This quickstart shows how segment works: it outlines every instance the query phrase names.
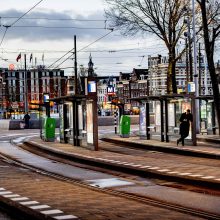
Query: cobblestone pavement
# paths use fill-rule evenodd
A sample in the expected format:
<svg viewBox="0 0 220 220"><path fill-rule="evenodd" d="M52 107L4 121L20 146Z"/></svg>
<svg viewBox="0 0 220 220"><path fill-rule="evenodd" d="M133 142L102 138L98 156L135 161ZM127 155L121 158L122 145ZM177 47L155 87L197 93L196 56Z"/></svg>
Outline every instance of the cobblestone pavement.
<svg viewBox="0 0 220 220"><path fill-rule="evenodd" d="M55 219L76 219L76 218L88 220L108 220L127 219L138 220L145 219L176 219L186 220L193 219L202 219L197 217L164 208L156 207L140 202L107 193L101 192L92 188L70 183L52 178L21 168L6 164L0 161L0 200L5 199L17 203L20 208L30 209L34 212L39 212L47 216L51 216ZM61 216L67 216L62 218Z"/></svg>

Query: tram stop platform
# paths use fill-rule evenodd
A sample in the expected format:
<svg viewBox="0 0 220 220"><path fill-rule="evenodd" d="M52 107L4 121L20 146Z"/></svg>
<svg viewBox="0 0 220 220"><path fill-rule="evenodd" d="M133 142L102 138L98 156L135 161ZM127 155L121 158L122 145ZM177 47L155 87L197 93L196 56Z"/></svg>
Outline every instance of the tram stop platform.
<svg viewBox="0 0 220 220"><path fill-rule="evenodd" d="M172 181L178 181L186 183L191 183L207 187L211 187L219 189L220 179L220 137L217 135L198 135L198 142L197 146L191 146L186 144L185 146L177 146L175 140L168 143L155 140L144 140L139 138L141 137L134 136L127 138L122 138L118 135L114 135L108 134L101 137L99 141L99 150L95 151L83 146L78 147L71 144L64 144L57 141L53 142L45 142L38 137L35 137L25 141L23 147L27 146L34 151L41 151L45 153L50 154L59 158L76 162L80 162L98 167L105 168L112 170L136 174L147 177L152 177L168 179ZM200 162L200 158L203 158L203 162ZM165 151L165 154L160 153Z"/></svg>

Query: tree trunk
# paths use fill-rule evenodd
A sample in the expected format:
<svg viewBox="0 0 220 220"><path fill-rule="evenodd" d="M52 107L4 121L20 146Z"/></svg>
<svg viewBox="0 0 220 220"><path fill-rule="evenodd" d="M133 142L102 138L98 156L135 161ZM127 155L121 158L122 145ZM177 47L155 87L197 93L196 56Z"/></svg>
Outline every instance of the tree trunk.
<svg viewBox="0 0 220 220"><path fill-rule="evenodd" d="M213 96L216 112L218 122L219 134L220 136L220 96L217 77L215 70L214 60L213 55L213 49L212 45L214 45L215 38L214 40L213 38L211 42L210 40L209 31L208 22L206 14L206 1L200 1L199 3L201 8L203 27L204 37L205 49L207 57L208 66L212 84L213 92Z"/></svg>
<svg viewBox="0 0 220 220"><path fill-rule="evenodd" d="M167 80L167 94L172 94L172 64L170 61L168 64Z"/></svg>
<svg viewBox="0 0 220 220"><path fill-rule="evenodd" d="M215 106L216 113L218 126L219 130L219 133L218 133L220 136L220 99L218 83L217 77L215 71L215 67L214 62L212 57L209 57L207 58L209 70L212 83L213 95L214 102Z"/></svg>
<svg viewBox="0 0 220 220"><path fill-rule="evenodd" d="M167 94L170 94L177 93L176 78L176 67L175 54L170 54L169 59L168 65L167 80Z"/></svg>

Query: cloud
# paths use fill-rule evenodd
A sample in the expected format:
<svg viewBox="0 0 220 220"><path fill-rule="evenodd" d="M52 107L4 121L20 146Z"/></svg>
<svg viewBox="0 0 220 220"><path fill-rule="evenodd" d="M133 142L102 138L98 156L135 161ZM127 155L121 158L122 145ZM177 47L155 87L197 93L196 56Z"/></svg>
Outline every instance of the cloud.
<svg viewBox="0 0 220 220"><path fill-rule="evenodd" d="M7 39L21 39L27 41L35 42L47 40L64 40L73 39L73 36L76 35L82 39L86 39L99 37L107 32L109 30L105 30L105 20L103 12L99 11L92 13L94 14L84 15L77 14L69 11L60 12L50 11L37 12L35 11L25 16L13 25L8 28L7 35ZM3 25L10 25L14 23L24 12L15 10L9 10L1 12L1 27L0 32L2 36L5 30Z"/></svg>

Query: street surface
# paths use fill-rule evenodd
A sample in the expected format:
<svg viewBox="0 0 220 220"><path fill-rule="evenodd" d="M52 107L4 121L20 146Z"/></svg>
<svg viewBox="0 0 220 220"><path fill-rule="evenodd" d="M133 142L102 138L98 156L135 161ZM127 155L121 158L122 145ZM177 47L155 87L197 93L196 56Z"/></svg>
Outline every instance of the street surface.
<svg viewBox="0 0 220 220"><path fill-rule="evenodd" d="M103 189L112 189L117 192L127 193L160 199L162 194L164 199L177 204L214 213L218 213L220 205L220 201L218 196L206 195L188 190L172 188L173 183L168 183L158 184L159 182L153 179L145 178L139 178L134 176L130 177L128 175L119 177L118 175L95 171L91 169L65 164L37 156L26 152L9 143L8 138L20 137L16 141L16 143L22 142L25 136L34 140L39 135L39 131L29 130L22 130L13 134L10 132L9 136L3 132L0 139L0 149L2 153L11 155L10 157L36 168L54 173L79 181L87 186L91 190L97 191L96 187ZM31 176L40 174L33 174L27 169L19 169L10 167L9 171L5 172L0 172L1 177L0 186L13 193L21 195L26 198L32 197L42 201L46 204L45 208L54 207L55 210L60 210L65 213L84 219L161 219L161 216L167 215L167 219L199 219L188 214L183 214L179 212L169 210L169 214L162 208L156 208L155 206L143 204L136 201L135 204L128 198L122 201L115 194L110 203L106 197L106 194L98 196L92 192L87 192L86 194L94 195L89 198L79 192L85 189L80 189L74 189L74 200L70 197L51 201L51 198L59 198L65 187L57 185L58 194L52 193L50 183L55 187L55 180L48 180L52 177L45 177L47 184L43 184L49 190L43 190L45 187L41 186L41 176L34 177L37 181L39 185L31 188L27 195L22 185L32 185L33 178ZM117 153L123 154L125 159L134 154L139 163L138 157L142 157L143 161L149 161L155 166L156 161L176 161L181 164L185 163L192 164L196 167L201 166L207 166L212 169L220 165L218 160L213 164L209 159L201 158L187 157L179 155L166 154L151 151L147 152L119 147L112 144L102 144L102 150L99 152L90 152L91 157L97 153L96 157L100 156L101 151L111 149L112 156L117 160ZM116 203L121 204L127 204L122 209L118 209ZM65 191L71 191L74 184L68 185ZM80 209L85 209L84 206L86 206L87 214L80 213ZM67 207L64 206L64 200L71 204ZM72 206L76 204L79 205L77 210ZM78 154L82 153L82 149L78 148ZM71 151L72 146L69 150L66 144L65 150ZM88 210L87 206L87 202L91 206ZM7 165L2 165L5 171ZM150 213L142 210L151 210ZM23 171L28 175L23 176ZM15 182L15 177L20 181ZM61 182L67 184L64 180L60 181ZM104 134L107 129L103 129ZM11 174L10 170L15 170ZM114 214L111 210L115 210ZM21 182L25 179L25 182ZM108 201L106 204L104 201Z"/></svg>

